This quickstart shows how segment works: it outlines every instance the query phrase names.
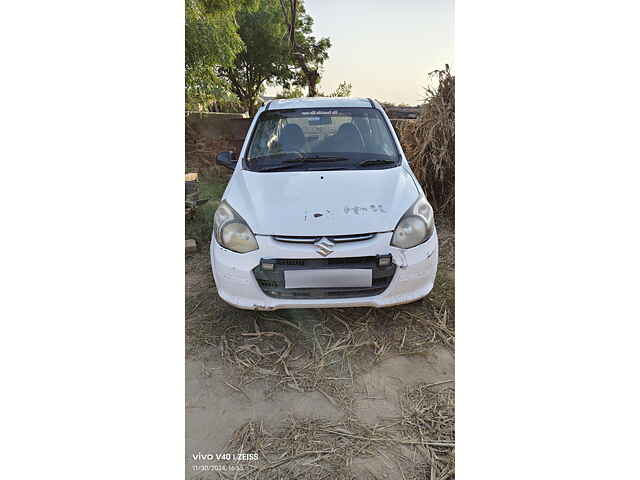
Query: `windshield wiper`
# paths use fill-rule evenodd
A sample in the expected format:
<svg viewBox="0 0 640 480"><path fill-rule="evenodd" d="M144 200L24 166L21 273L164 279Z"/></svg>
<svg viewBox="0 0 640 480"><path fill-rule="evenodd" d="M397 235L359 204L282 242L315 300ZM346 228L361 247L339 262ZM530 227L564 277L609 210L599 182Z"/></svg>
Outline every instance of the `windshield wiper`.
<svg viewBox="0 0 640 480"><path fill-rule="evenodd" d="M294 168L299 167L304 165L304 162L298 160L296 163L285 163L288 161L286 161L281 164L266 167L258 169L257 171L262 172L282 170ZM287 162L291 162L290 160Z"/></svg>
<svg viewBox="0 0 640 480"><path fill-rule="evenodd" d="M345 161L351 160L346 157L334 156L321 156L317 155L315 156L307 156L291 159L283 160L283 163L306 162L314 162L331 161L329 162L338 161Z"/></svg>
<svg viewBox="0 0 640 480"><path fill-rule="evenodd" d="M268 171L274 171L288 169L303 166L306 164L318 162L318 163L325 162L347 161L352 160L346 157L334 156L322 156L316 155L314 156L309 156L285 159L278 164L258 169L259 172Z"/></svg>
<svg viewBox="0 0 640 480"><path fill-rule="evenodd" d="M319 171L342 170L348 170L351 168L337 166L333 167L324 167L312 168L303 162L297 163L285 163L278 165L267 167L258 170L256 171L263 172L276 171L308 166L309 168L303 169L306 171Z"/></svg>
<svg viewBox="0 0 640 480"><path fill-rule="evenodd" d="M382 159L370 159L362 161L357 165L361 166L380 165L396 164L396 161L392 160Z"/></svg>

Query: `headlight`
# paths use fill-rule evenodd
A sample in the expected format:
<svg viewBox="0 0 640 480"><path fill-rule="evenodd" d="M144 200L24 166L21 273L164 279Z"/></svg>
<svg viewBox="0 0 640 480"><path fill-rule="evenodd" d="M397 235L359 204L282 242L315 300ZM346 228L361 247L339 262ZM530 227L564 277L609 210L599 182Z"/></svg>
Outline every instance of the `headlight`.
<svg viewBox="0 0 640 480"><path fill-rule="evenodd" d="M214 214L214 235L217 242L222 246L238 253L245 253L259 249L254 235L249 227L239 214L233 210L227 202L223 201Z"/></svg>
<svg viewBox="0 0 640 480"><path fill-rule="evenodd" d="M424 196L421 196L405 213L398 223L392 236L391 245L401 248L406 249L414 247L424 242L430 238L434 230L434 221L432 208Z"/></svg>

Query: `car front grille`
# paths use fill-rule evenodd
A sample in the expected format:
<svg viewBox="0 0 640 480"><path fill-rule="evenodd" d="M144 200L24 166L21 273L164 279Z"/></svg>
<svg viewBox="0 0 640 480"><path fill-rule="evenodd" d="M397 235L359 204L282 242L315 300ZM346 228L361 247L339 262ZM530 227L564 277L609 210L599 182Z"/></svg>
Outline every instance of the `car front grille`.
<svg viewBox="0 0 640 480"><path fill-rule="evenodd" d="M262 290L266 295L276 298L303 299L344 298L365 297L378 295L384 292L391 282L396 270L396 265L392 264L382 267L378 266L378 256L359 257L302 259L269 259L274 265L273 270L264 270L260 264L253 269L254 277ZM285 288L284 271L297 269L299 270L330 269L333 268L364 268L372 270L372 287L301 288Z"/></svg>
<svg viewBox="0 0 640 480"><path fill-rule="evenodd" d="M337 235L329 235L323 237L325 238L334 243L338 243L359 241L368 240L374 238L376 234L374 233L367 233L363 234ZM290 236L274 235L273 238L277 241L291 243L310 243L312 244L322 239L323 236Z"/></svg>

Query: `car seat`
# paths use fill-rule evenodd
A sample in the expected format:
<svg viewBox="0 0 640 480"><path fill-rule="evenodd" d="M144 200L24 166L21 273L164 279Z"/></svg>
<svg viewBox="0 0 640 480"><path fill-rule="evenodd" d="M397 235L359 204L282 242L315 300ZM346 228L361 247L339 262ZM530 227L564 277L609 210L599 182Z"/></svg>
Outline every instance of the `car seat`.
<svg viewBox="0 0 640 480"><path fill-rule="evenodd" d="M361 133L353 123L349 122L350 123L345 123L340 126L337 132L332 139L332 145L336 151L349 152L364 152L364 142Z"/></svg>
<svg viewBox="0 0 640 480"><path fill-rule="evenodd" d="M279 151L285 152L300 151L303 146L306 142L306 139L300 126L295 124L288 124L281 131L275 146L279 147Z"/></svg>

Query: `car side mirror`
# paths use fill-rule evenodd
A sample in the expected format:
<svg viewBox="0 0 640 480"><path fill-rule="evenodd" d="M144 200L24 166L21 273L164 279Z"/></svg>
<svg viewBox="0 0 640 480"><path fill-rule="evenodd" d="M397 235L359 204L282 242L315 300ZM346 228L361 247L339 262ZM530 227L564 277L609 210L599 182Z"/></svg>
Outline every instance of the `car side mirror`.
<svg viewBox="0 0 640 480"><path fill-rule="evenodd" d="M235 169L237 162L235 158L235 153L232 151L226 151L218 154L216 158L216 164L221 165L233 170Z"/></svg>

